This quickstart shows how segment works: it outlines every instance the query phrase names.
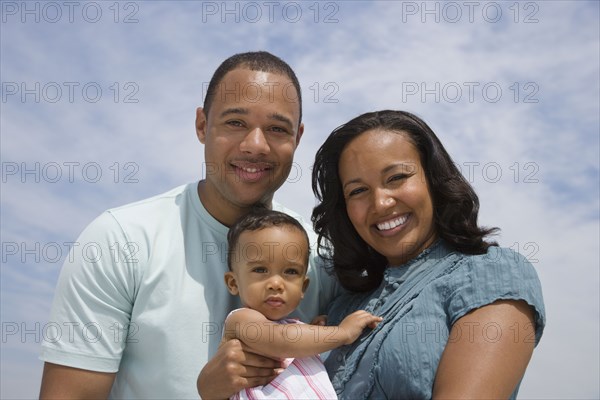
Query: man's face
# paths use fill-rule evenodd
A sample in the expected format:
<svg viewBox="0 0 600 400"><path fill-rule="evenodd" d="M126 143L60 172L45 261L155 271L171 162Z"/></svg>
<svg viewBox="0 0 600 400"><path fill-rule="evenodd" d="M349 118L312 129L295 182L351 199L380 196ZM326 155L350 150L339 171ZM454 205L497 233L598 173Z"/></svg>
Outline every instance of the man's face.
<svg viewBox="0 0 600 400"><path fill-rule="evenodd" d="M232 209L237 210L245 208L259 202L269 205L275 192L284 182L290 171L294 153L303 132L303 126L299 124L299 114L300 110L297 93L290 79L282 75L244 69L236 69L226 74L217 88L208 115L198 108L196 126L199 139L205 145L206 181L200 189L200 196L206 208L218 219L228 220Z"/></svg>

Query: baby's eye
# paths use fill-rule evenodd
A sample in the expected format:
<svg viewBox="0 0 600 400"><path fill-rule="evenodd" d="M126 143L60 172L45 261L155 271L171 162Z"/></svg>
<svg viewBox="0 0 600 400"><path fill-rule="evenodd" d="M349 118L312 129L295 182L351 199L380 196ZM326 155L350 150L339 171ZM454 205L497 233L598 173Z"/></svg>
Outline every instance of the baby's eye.
<svg viewBox="0 0 600 400"><path fill-rule="evenodd" d="M290 268L285 271L286 274L295 275L299 275L300 273L301 272L297 269L293 268Z"/></svg>
<svg viewBox="0 0 600 400"><path fill-rule="evenodd" d="M267 268L263 267L254 267L252 270L252 272L259 273L265 273L267 272Z"/></svg>

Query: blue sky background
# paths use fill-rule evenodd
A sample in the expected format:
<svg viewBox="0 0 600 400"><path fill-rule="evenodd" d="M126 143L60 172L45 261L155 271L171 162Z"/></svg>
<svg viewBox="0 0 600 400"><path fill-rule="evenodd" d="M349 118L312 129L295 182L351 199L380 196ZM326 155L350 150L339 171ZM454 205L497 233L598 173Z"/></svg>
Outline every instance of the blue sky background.
<svg viewBox="0 0 600 400"><path fill-rule="evenodd" d="M380 109L404 109L418 114L429 123L481 197L481 224L502 227L499 243L523 253L536 267L544 289L548 324L521 386L521 398L600 398L599 213L600 14L598 1L472 2L224 2L175 1L119 2L2 2L0 39L1 121L1 313L0 398L34 398L38 394L42 363L38 359L40 344L48 335L48 317L58 273L70 247L86 224L105 209L147 197L202 177L204 150L195 137L194 118L210 76L221 61L236 52L266 49L292 64L303 86L305 133L297 153L295 168L276 198L308 217L314 202L310 186L310 170L316 150L331 130L359 113Z"/></svg>

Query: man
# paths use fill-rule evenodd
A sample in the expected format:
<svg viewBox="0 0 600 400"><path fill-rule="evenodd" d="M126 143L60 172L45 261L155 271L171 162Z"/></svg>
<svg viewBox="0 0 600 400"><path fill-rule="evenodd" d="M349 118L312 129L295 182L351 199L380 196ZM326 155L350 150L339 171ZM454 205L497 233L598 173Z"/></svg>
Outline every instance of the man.
<svg viewBox="0 0 600 400"><path fill-rule="evenodd" d="M277 362L244 351L240 342L234 340L218 349L223 321L229 311L241 305L228 293L222 277L226 271L226 236L229 226L258 202L286 212L290 211L272 202L273 195L288 176L295 151L303 134L300 86L294 73L285 62L266 52L235 54L220 65L210 82L203 108L198 108L196 118L197 137L205 145L206 179L176 188L164 194L105 212L85 229L61 271L49 322L72 328L69 334L43 344L41 359L45 361L40 398L198 398L198 391L206 397L228 396L241 388L265 384L276 374ZM307 322L322 310L333 295L333 284L316 264L317 258L313 251L310 269L310 285L297 316ZM92 256L76 252L88 242L97 250ZM208 379L208 384L197 376L206 364L203 376Z"/></svg>

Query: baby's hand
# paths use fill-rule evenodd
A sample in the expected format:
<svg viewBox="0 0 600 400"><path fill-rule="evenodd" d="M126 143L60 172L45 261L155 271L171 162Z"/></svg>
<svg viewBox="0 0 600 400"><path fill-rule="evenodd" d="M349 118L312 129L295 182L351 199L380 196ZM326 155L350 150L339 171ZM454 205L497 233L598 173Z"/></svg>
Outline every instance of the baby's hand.
<svg viewBox="0 0 600 400"><path fill-rule="evenodd" d="M363 330L367 327L374 328L382 321L382 318L363 310L359 310L349 315L340 323L339 328L346 333L347 337L345 344L351 344L361 335Z"/></svg>

